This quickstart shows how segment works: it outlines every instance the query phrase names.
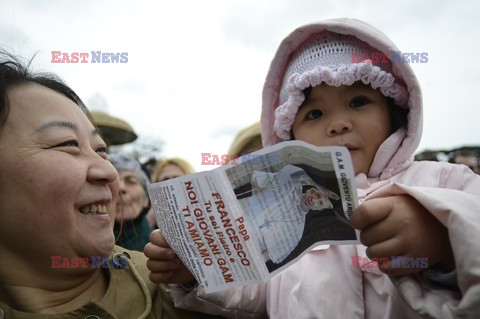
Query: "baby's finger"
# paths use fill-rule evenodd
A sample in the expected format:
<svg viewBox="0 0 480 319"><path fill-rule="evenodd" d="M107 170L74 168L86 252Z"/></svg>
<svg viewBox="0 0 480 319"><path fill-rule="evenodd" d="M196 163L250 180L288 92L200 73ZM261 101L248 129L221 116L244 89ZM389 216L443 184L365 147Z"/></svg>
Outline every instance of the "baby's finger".
<svg viewBox="0 0 480 319"><path fill-rule="evenodd" d="M148 259L147 262L147 268L152 272L170 272L178 269L180 265L180 262L177 257L175 260L170 261L158 260Z"/></svg>
<svg viewBox="0 0 480 319"><path fill-rule="evenodd" d="M353 227L360 230L367 228L368 226L376 223L386 218L390 213L392 209L392 203L391 198L387 197L385 198L378 198L365 201L358 207L354 211L352 215L350 220Z"/></svg>
<svg viewBox="0 0 480 319"><path fill-rule="evenodd" d="M369 258L377 257L378 258L389 258L389 259L393 256L401 256L406 253L406 248L403 246L401 241L396 237L388 240L371 246L367 248L366 253Z"/></svg>
<svg viewBox="0 0 480 319"><path fill-rule="evenodd" d="M157 260L172 260L176 257L175 253L172 249L168 248L161 247L157 245L151 243L147 243L144 249L144 253L147 258L149 258Z"/></svg>
<svg viewBox="0 0 480 319"><path fill-rule="evenodd" d="M157 230L152 231L149 237L150 242L151 242L156 245L163 247L169 248L169 246L168 244L163 237L159 229L155 229Z"/></svg>
<svg viewBox="0 0 480 319"><path fill-rule="evenodd" d="M384 219L384 220L369 226L362 230L360 234L360 240L363 245L368 246L372 246L372 245L386 241L396 236L398 232L397 225L388 222L387 223L388 219Z"/></svg>

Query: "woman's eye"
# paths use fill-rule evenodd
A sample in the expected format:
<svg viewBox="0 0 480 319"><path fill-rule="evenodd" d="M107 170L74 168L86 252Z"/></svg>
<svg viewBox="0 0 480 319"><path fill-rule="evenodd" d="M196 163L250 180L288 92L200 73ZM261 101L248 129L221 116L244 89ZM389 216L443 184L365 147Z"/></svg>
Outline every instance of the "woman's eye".
<svg viewBox="0 0 480 319"><path fill-rule="evenodd" d="M355 97L350 101L349 106L353 108L360 107L365 105L369 102L368 101L365 97Z"/></svg>
<svg viewBox="0 0 480 319"><path fill-rule="evenodd" d="M105 147L100 147L94 152L97 152L98 155L104 159L108 160L108 149Z"/></svg>
<svg viewBox="0 0 480 319"><path fill-rule="evenodd" d="M313 110L312 110L307 113L306 118L309 119L315 119L321 117L323 115L322 111L321 111L317 109Z"/></svg>
<svg viewBox="0 0 480 319"><path fill-rule="evenodd" d="M107 147L103 146L96 149L97 154L98 153L103 153L107 154Z"/></svg>
<svg viewBox="0 0 480 319"><path fill-rule="evenodd" d="M139 184L139 182L137 178L132 176L128 177L127 176L124 180L125 183L132 184Z"/></svg>
<svg viewBox="0 0 480 319"><path fill-rule="evenodd" d="M79 147L79 143L75 140L68 140L70 141L66 141L56 145L53 147Z"/></svg>

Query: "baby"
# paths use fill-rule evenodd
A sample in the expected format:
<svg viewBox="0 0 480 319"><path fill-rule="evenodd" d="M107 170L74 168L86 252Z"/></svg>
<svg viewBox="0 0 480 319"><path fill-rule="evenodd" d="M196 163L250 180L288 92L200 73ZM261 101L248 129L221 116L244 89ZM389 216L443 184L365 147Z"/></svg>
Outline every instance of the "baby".
<svg viewBox="0 0 480 319"><path fill-rule="evenodd" d="M480 177L464 166L437 162L413 162L413 154L420 141L422 129L422 102L420 87L410 66L390 56L399 49L382 33L364 22L348 19L335 19L300 27L283 40L272 61L263 90L263 107L261 120L263 144L267 146L286 140L297 139L319 146L345 146L350 151L356 175L357 195L361 203L351 216L351 225L361 231L361 245L318 246L263 285L252 285L207 295L198 287L189 292L180 287L172 287L171 294L178 306L230 317L253 318L394 318L417 318L424 316L439 318L475 318L480 312L480 211ZM168 283L187 283L193 279L159 234L154 232L146 249L152 281ZM389 259L380 269L352 267L351 261L357 258ZM408 264L408 260L428 260L428 270ZM392 258L407 261L400 266L391 262ZM359 54L370 59L356 59Z"/></svg>

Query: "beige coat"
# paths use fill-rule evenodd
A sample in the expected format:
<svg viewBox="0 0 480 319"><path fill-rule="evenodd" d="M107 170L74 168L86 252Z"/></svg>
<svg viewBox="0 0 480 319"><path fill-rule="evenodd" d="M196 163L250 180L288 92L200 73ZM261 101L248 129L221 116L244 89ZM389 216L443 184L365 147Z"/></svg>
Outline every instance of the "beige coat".
<svg viewBox="0 0 480 319"><path fill-rule="evenodd" d="M123 269L117 268L106 269L109 275L109 282L108 289L101 301L92 301L77 310L68 313L55 315L46 315L21 312L13 309L4 303L0 302L0 319L6 318L31 319L41 319L45 318L54 319L78 318L85 319L107 318L126 319L147 318L151 319L170 318L219 318L206 315L174 308L170 298L164 291L163 287L152 283L148 278L149 271L146 266L146 257L140 252L126 250L121 247L115 246L112 256L118 253L127 252L131 257L128 263L128 268Z"/></svg>

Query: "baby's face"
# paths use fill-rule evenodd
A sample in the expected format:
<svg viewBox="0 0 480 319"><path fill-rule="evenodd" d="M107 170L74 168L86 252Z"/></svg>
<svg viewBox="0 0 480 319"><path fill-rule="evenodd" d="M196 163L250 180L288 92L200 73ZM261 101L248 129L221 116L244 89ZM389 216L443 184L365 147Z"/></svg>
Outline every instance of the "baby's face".
<svg viewBox="0 0 480 319"><path fill-rule="evenodd" d="M391 133L391 123L387 99L378 91L358 82L350 86L331 87L323 84L312 89L311 93L299 110L292 126L292 131L295 138L319 146L344 146L349 149L355 170L355 174L362 173L367 174L379 147Z"/></svg>

